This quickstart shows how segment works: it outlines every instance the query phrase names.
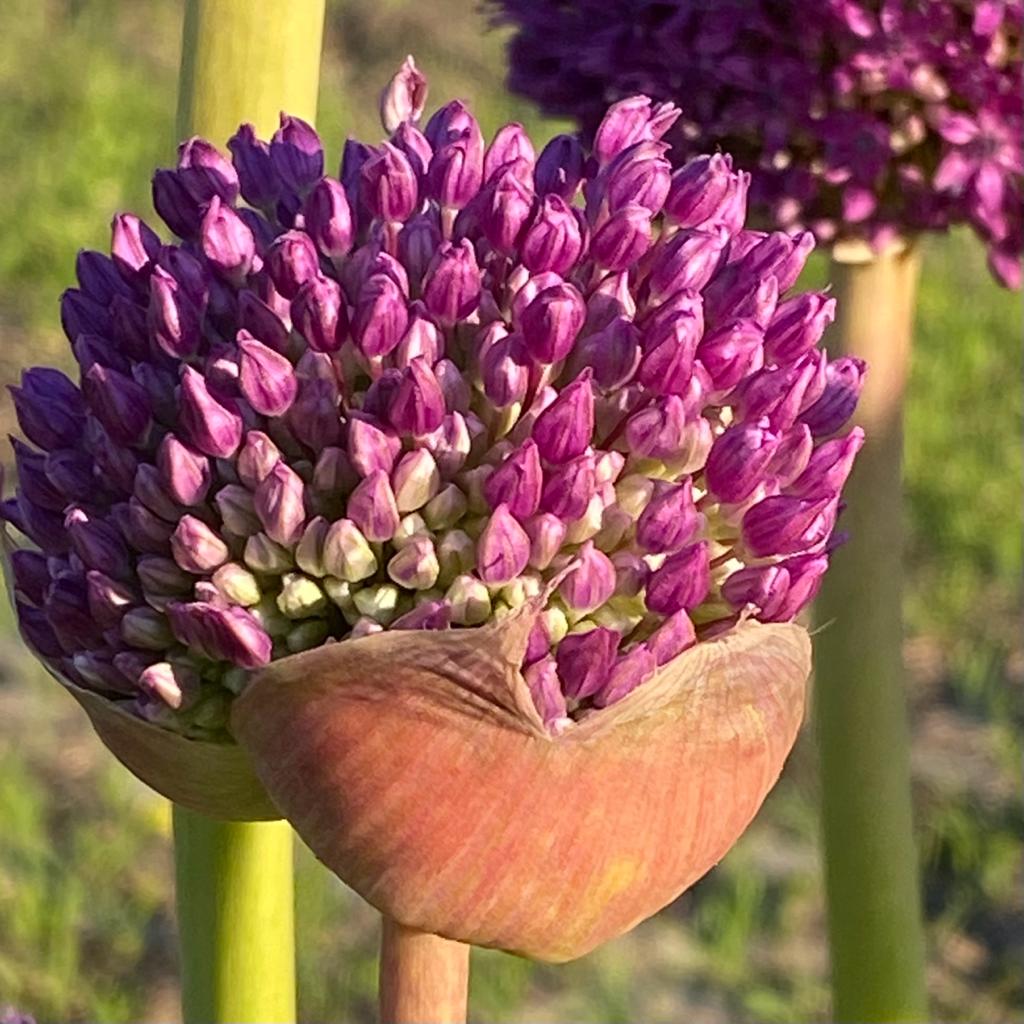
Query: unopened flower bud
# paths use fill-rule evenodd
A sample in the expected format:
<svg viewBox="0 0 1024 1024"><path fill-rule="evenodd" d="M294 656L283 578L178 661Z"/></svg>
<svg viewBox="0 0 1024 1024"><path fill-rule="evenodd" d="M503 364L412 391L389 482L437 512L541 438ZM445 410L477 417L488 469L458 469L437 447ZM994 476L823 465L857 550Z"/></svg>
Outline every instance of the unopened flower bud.
<svg viewBox="0 0 1024 1024"><path fill-rule="evenodd" d="M399 615L399 604L401 592L397 587L389 583L381 583L356 591L353 595L353 602L360 615L367 617L387 626Z"/></svg>
<svg viewBox="0 0 1024 1024"><path fill-rule="evenodd" d="M260 521L255 512L253 497L250 491L240 484L228 484L219 490L214 499L223 524L227 530L239 537L246 537L260 531L261 527Z"/></svg>
<svg viewBox="0 0 1024 1024"><path fill-rule="evenodd" d="M656 657L643 645L638 645L628 652L618 656L609 671L606 681L599 691L594 694L594 705L600 708L607 707L617 702L653 676L657 668Z"/></svg>
<svg viewBox="0 0 1024 1024"><path fill-rule="evenodd" d="M451 608L452 623L462 626L472 626L481 624L489 618L492 610L490 593L486 585L474 576L464 574L456 577L445 593L446 598Z"/></svg>
<svg viewBox="0 0 1024 1024"><path fill-rule="evenodd" d="M440 476L435 460L428 450L420 448L407 453L400 459L393 472L391 482L399 512L404 514L421 508L437 494L440 486Z"/></svg>
<svg viewBox="0 0 1024 1024"><path fill-rule="evenodd" d="M697 606L706 596L710 586L709 544L705 541L699 541L670 556L651 575L646 592L646 601L648 609L666 615L671 615L683 609L688 611Z"/></svg>
<svg viewBox="0 0 1024 1024"><path fill-rule="evenodd" d="M478 575L487 584L504 584L516 577L524 570L529 560L530 548L530 539L511 513L506 505L502 504L495 509L479 538L477 545Z"/></svg>
<svg viewBox="0 0 1024 1024"><path fill-rule="evenodd" d="M575 561L575 565L559 586L559 593L568 606L575 612L585 614L603 605L613 595L616 584L616 570L610 559L591 542L587 541L581 549Z"/></svg>
<svg viewBox="0 0 1024 1024"><path fill-rule="evenodd" d="M388 575L398 584L408 589L423 590L433 587L438 580L440 568L433 542L430 538L422 535L413 538L392 557L387 566Z"/></svg>
<svg viewBox="0 0 1024 1024"><path fill-rule="evenodd" d="M620 636L614 631L601 626L584 632L570 633L558 644L555 655L558 672L566 697L579 701L591 696L604 684L612 665Z"/></svg>
<svg viewBox="0 0 1024 1024"><path fill-rule="evenodd" d="M693 624L685 610L681 610L668 616L652 633L645 642L645 646L654 656L658 667L665 664L696 643L696 636Z"/></svg>
<svg viewBox="0 0 1024 1024"><path fill-rule="evenodd" d="M284 545L292 545L299 539L306 520L304 504L304 483L297 473L283 462L278 462L254 491L254 507L266 534L273 540Z"/></svg>
<svg viewBox="0 0 1024 1024"><path fill-rule="evenodd" d="M390 540L397 529L400 517L395 498L387 473L378 469L370 473L352 492L347 503L347 514L368 540L374 542Z"/></svg>
<svg viewBox="0 0 1024 1024"><path fill-rule="evenodd" d="M293 567L292 555L288 549L272 540L266 534L260 533L248 538L244 547L243 559L246 565L255 572L266 575L279 575Z"/></svg>
<svg viewBox="0 0 1024 1024"><path fill-rule="evenodd" d="M543 289L523 310L520 320L523 341L530 355L539 362L550 364L560 362L569 354L586 318L586 306L580 293L573 285L564 282Z"/></svg>
<svg viewBox="0 0 1024 1024"><path fill-rule="evenodd" d="M238 448L242 434L242 419L237 413L212 396L202 375L190 367L184 366L182 370L180 397L180 426L183 440L204 454L220 458L230 457Z"/></svg>
<svg viewBox="0 0 1024 1024"><path fill-rule="evenodd" d="M459 243L445 243L439 250L427 271L423 286L423 302L427 310L442 327L449 327L471 315L478 308L481 288L481 276L472 245L467 238Z"/></svg>
<svg viewBox="0 0 1024 1024"><path fill-rule="evenodd" d="M281 458L280 451L267 435L259 431L250 431L245 435L245 440L236 460L236 467L240 481L251 490L255 490L258 485L263 482Z"/></svg>
<svg viewBox="0 0 1024 1024"><path fill-rule="evenodd" d="M148 650L165 650L173 642L174 638L166 617L152 608L138 607L130 610L121 618L120 633L125 642L132 646Z"/></svg>
<svg viewBox="0 0 1024 1024"><path fill-rule="evenodd" d="M279 128L272 138L270 146L270 156L276 174L286 187L301 194L323 176L323 152L319 137L311 126L299 118L282 114Z"/></svg>
<svg viewBox="0 0 1024 1024"><path fill-rule="evenodd" d="M352 583L356 583L373 575L377 570L378 565L376 557L366 537L350 519L342 519L330 524L324 537L322 549L322 563L325 574Z"/></svg>
<svg viewBox="0 0 1024 1024"><path fill-rule="evenodd" d="M277 605L282 614L291 619L300 619L317 615L325 609L327 601L326 594L315 581L300 573L292 573L282 576L282 588L277 598Z"/></svg>
<svg viewBox="0 0 1024 1024"><path fill-rule="evenodd" d="M586 369L561 392L554 402L543 411L535 422L532 433L542 457L551 463L562 464L582 454L590 443L594 428L594 403L590 369Z"/></svg>
<svg viewBox="0 0 1024 1024"><path fill-rule="evenodd" d="M382 92L380 99L380 118L386 132L394 132L402 123L418 121L423 111L427 95L427 82L425 77L416 66L412 56L407 56L399 69Z"/></svg>
<svg viewBox="0 0 1024 1024"><path fill-rule="evenodd" d="M651 211L638 203L629 202L614 212L594 234L590 246L590 253L595 262L604 270L614 272L625 270L635 265L651 247L652 241Z"/></svg>
<svg viewBox="0 0 1024 1024"><path fill-rule="evenodd" d="M594 138L594 154L603 166L628 147L644 141L658 141L678 119L681 110L669 103L653 104L647 96L634 96L619 101L610 107L599 125Z"/></svg>
<svg viewBox="0 0 1024 1024"><path fill-rule="evenodd" d="M807 424L815 437L828 436L841 428L853 413L862 388L867 367L862 360L852 357L843 357L829 363L826 369L826 382L824 391L820 398L800 415L801 422Z"/></svg>
<svg viewBox="0 0 1024 1024"><path fill-rule="evenodd" d="M556 194L547 194L541 201L533 222L526 230L520 249L520 257L524 266L532 273L550 271L566 277L581 255L583 243L580 227L573 209Z"/></svg>
<svg viewBox="0 0 1024 1024"><path fill-rule="evenodd" d="M578 140L575 136L562 134L553 137L543 149L537 160L534 172L534 185L539 196L554 193L564 200L569 201L575 196L584 174L585 156Z"/></svg>
<svg viewBox="0 0 1024 1024"><path fill-rule="evenodd" d="M446 530L461 520L468 510L468 505L465 495L457 485L451 483L443 486L433 498L423 507L423 518L429 529L436 531Z"/></svg>
<svg viewBox="0 0 1024 1024"><path fill-rule="evenodd" d="M292 365L287 358L257 340L245 330L238 332L239 365L240 369L239 383L243 395L256 412L272 417L281 416L287 411L296 397L298 386Z"/></svg>
<svg viewBox="0 0 1024 1024"><path fill-rule="evenodd" d="M248 607L258 604L262 597L257 579L247 568L236 562L231 562L218 567L212 578L212 582L219 592L231 603Z"/></svg>

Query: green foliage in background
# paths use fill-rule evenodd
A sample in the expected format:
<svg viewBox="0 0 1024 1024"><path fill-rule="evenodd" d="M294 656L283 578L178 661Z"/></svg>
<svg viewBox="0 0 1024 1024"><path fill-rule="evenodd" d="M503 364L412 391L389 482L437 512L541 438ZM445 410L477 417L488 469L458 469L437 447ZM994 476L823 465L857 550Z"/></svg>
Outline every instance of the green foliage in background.
<svg viewBox="0 0 1024 1024"><path fill-rule="evenodd" d="M907 490L911 572L907 601L915 738L914 757L936 1014L943 1019L996 1022L1024 1015L1019 976L1024 930L1020 852L1024 836L1018 789L1024 658L1017 622L1020 594L1021 395L1020 300L992 285L977 246L964 235L928 241L907 418ZM0 645L0 1003L17 1002L45 1021L168 1021L175 1011L175 960L166 807L113 763L87 731L80 715L19 647L4 609ZM0 9L0 376L8 383L26 363L68 359L57 317L58 293L72 282L75 250L106 245L110 213L119 208L149 214L149 171L171 159L180 5L170 0L5 0ZM804 1021L827 1018L827 971L816 838L814 760L806 736L759 820L724 864L669 911L625 938L566 968L538 967L498 953L475 953L472 1006L482 1021ZM431 78L433 99L466 98L489 131L507 119L521 119L539 138L559 129L502 93L501 39L460 0L349 0L329 6L320 123L334 165L345 133L377 139L376 92L410 48ZM301 1020L346 1022L373 1020L377 916L301 851L298 878ZM3 427L12 425L9 403L3 404ZM807 274L823 281L821 260Z"/></svg>

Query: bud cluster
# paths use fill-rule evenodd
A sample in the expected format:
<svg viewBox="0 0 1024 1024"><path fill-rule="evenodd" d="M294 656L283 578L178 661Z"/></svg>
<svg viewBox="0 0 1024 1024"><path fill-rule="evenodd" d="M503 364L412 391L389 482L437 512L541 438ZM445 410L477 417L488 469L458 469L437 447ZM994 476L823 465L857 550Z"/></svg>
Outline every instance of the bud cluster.
<svg viewBox="0 0 1024 1024"><path fill-rule="evenodd" d="M576 118L589 134L597 130L608 101L642 91L659 100L679 102L686 112L672 136L677 162L719 148L734 155L742 168L756 172L750 195L752 211L784 230L809 227L820 241L858 237L879 248L897 236L969 223L988 246L991 269L1004 285L1020 288L1024 178L1021 26L1024 10L1021 0L829 0L810 4L792 0L644 0L630 5L599 0L491 0L498 17L517 28L509 44L510 88L537 101L547 113Z"/></svg>
<svg viewBox="0 0 1024 1024"><path fill-rule="evenodd" d="M863 436L836 436L856 403L865 367L851 358L829 361L817 345L835 307L828 294L789 294L812 245L811 236L744 230L747 178L723 156L697 158L673 176L663 138L679 111L644 100L616 104L602 122L592 155L562 135L537 152L519 124L505 125L488 145L464 104L451 102L418 126L427 84L409 59L383 94L382 115L390 138L376 147L348 141L338 178L325 175L321 143L311 127L288 116L268 143L244 125L229 142L230 160L200 138L182 144L177 167L156 172L154 205L181 242L166 244L136 216L116 216L110 255L82 252L76 286L62 298L62 322L81 370L78 384L54 369L31 368L12 392L26 443L14 441L20 490L2 505L3 517L33 543L11 556L18 618L25 641L59 674L187 736L222 735L230 702L252 670L304 649L388 630L478 627L533 601L543 607L525 654L523 673L552 732L568 728L579 713L616 702L686 648L751 615L768 622L792 619L811 598L826 568L843 484Z"/></svg>

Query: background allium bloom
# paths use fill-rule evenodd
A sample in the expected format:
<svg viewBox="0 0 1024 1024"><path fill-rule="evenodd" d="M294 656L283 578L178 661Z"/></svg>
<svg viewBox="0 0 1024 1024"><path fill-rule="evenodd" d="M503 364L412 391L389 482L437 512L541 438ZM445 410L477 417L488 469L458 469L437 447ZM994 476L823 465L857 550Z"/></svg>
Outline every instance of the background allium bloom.
<svg viewBox="0 0 1024 1024"><path fill-rule="evenodd" d="M417 128L425 85L408 64L390 86L382 109L394 133L377 148L349 142L337 179L323 174L324 156L314 130L290 116L268 143L244 125L228 143L231 159L196 138L181 145L178 166L153 178L155 206L181 241L166 243L134 215L116 216L110 254L82 253L76 286L62 296L62 321L80 367L79 383L52 369L28 369L13 395L27 443L15 442L20 490L2 506L5 519L32 543L11 559L16 601L23 637L57 674L171 730L198 737L223 737L231 701L252 671L299 651L382 631L478 626L531 602L542 609L521 664L548 731L564 732L589 710L615 704L683 650L751 616L769 622L791 620L812 597L825 570L843 484L862 436L832 439L854 406L864 367L828 362L816 345L834 307L827 295L787 296L812 244L810 234L759 233L742 228L747 179L719 159L713 175L685 186L700 221L681 226L664 137L679 111L642 100L612 110L601 124L593 157L561 137L537 154L519 125L505 126L489 146L465 106L450 102Z"/></svg>
<svg viewBox="0 0 1024 1024"><path fill-rule="evenodd" d="M749 198L759 217L783 229L810 228L821 241L854 236L879 247L895 235L968 222L988 245L991 268L1004 284L1020 287L1022 175L1021 0L829 0L811 5L790 0L675 0L626 4L588 0L572 4L542 0L494 0L500 17L518 26L509 47L511 88L537 101L546 112L576 118L590 137L596 133L608 103L641 94L680 105L683 114L669 135L676 165L720 147L753 175ZM703 159L676 175L666 207L685 226L698 226L712 195L726 187L728 159Z"/></svg>

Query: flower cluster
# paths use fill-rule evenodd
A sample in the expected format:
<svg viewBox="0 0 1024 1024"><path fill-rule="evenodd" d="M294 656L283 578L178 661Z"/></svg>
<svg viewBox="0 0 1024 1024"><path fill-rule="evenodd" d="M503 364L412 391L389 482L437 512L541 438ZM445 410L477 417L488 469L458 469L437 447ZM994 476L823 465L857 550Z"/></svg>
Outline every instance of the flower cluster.
<svg viewBox="0 0 1024 1024"><path fill-rule="evenodd" d="M569 728L576 714L620 699L684 649L750 615L765 621L791 620L812 597L826 567L843 484L863 435L836 436L857 401L864 367L857 359L829 360L815 347L835 307L828 294L788 294L813 244L811 235L744 230L747 178L721 157L700 158L673 175L661 137L679 112L650 102L618 104L602 122L592 157L569 137L556 137L538 154L519 124L505 125L487 145L475 120L460 101L442 107L419 129L426 82L409 59L383 94L382 119L391 137L376 147L348 141L338 178L326 176L320 140L309 125L287 116L269 144L244 125L228 143L232 160L198 137L181 144L177 166L153 177L154 206L181 242L167 245L135 215L114 218L111 254L80 253L78 281L62 298L62 323L81 371L79 384L53 368L30 368L12 391L25 442L14 441L20 490L1 507L7 521L34 543L11 557L18 615L26 642L61 676L188 736L218 736L249 671L310 647L387 630L476 627L535 599L544 606L525 655L524 674L552 731Z"/></svg>
<svg viewBox="0 0 1024 1024"><path fill-rule="evenodd" d="M651 0L629 4L592 0L571 4L550 0L493 0L501 18L518 26L510 45L510 87L536 100L546 112L575 117L592 136L608 102L641 93L681 105L684 114L671 138L679 160L721 147L755 175L751 190L752 209L781 229L810 228L821 241L852 237L880 246L897 234L937 229L968 221L988 245L992 270L1004 284L1020 287L1022 177L1021 0L825 0L811 5L790 0Z"/></svg>

